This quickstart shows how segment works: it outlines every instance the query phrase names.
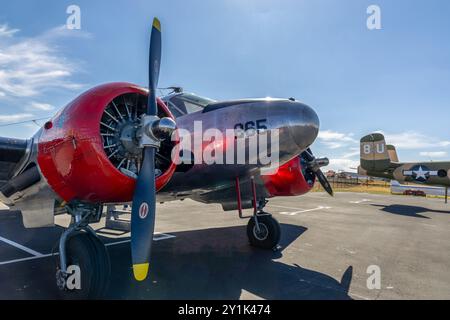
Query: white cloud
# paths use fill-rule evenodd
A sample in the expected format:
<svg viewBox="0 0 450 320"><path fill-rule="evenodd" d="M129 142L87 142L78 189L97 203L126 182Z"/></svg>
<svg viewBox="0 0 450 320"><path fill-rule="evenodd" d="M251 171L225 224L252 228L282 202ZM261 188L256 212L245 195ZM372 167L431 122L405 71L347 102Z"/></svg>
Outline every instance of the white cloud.
<svg viewBox="0 0 450 320"><path fill-rule="evenodd" d="M446 147L450 146L450 141L442 140L421 134L421 133L413 131L408 131L400 133L395 134L385 133L380 130L380 133L384 134L387 143L394 145L398 149L404 149L408 150L429 148Z"/></svg>
<svg viewBox="0 0 450 320"><path fill-rule="evenodd" d="M346 134L347 133L342 133L330 130L324 130L319 132L318 139L327 147L331 149L335 149L348 146L355 143L359 142L353 138L353 134L352 133Z"/></svg>
<svg viewBox="0 0 450 320"><path fill-rule="evenodd" d="M443 151L437 151L435 152L420 152L420 155L425 157L434 158L445 158L448 154L447 152Z"/></svg>
<svg viewBox="0 0 450 320"><path fill-rule="evenodd" d="M80 89L82 85L71 80L71 76L78 70L77 66L62 55L52 43L58 38L67 36L72 34L60 27L52 29L39 36L32 38L20 38L16 37L17 29L10 29L4 26L0 26L0 34L8 35L8 39L4 41L0 41L0 91L4 96L21 97L29 97L36 96L49 89Z"/></svg>
<svg viewBox="0 0 450 320"><path fill-rule="evenodd" d="M348 141L354 141L354 139L350 137L354 135L352 134L347 134L334 131L330 130L324 130L319 133L319 138L320 138L324 140L329 140Z"/></svg>
<svg viewBox="0 0 450 320"><path fill-rule="evenodd" d="M352 158L357 157L359 158L360 154L360 148L358 147L350 147L346 153L344 154L343 158L348 159Z"/></svg>
<svg viewBox="0 0 450 320"><path fill-rule="evenodd" d="M31 110L49 111L53 110L56 108L52 105L44 103L32 102L31 102L29 106L27 108Z"/></svg>
<svg viewBox="0 0 450 320"><path fill-rule="evenodd" d="M16 33L20 31L19 29L10 29L7 24L3 24L1 25L0 26L0 37L11 37Z"/></svg>
<svg viewBox="0 0 450 320"><path fill-rule="evenodd" d="M33 114L25 113L19 113L21 114L2 115L0 115L0 123L18 122L30 119L33 117Z"/></svg>
<svg viewBox="0 0 450 320"><path fill-rule="evenodd" d="M359 165L359 160L355 160L344 158L333 158L335 159L330 159L330 163L329 166L325 167L325 170L342 171L351 172L355 172L355 170Z"/></svg>

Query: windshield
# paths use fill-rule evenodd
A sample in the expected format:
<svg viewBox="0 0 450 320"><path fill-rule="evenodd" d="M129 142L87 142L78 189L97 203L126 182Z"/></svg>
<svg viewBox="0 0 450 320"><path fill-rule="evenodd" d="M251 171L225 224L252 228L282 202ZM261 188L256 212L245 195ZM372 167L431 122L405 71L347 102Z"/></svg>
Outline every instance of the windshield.
<svg viewBox="0 0 450 320"><path fill-rule="evenodd" d="M215 100L203 97L190 93L183 93L165 97L163 100L167 103L170 110L175 117L177 117L188 114L200 111L205 107L210 104L215 102Z"/></svg>

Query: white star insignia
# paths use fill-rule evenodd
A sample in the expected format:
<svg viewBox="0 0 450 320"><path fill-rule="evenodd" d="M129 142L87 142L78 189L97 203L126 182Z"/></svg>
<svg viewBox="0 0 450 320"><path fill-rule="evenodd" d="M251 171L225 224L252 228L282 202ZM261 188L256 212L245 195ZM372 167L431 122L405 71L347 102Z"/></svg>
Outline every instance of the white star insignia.
<svg viewBox="0 0 450 320"><path fill-rule="evenodd" d="M413 172L416 176L416 179L422 179L426 180L427 178L427 176L425 175L429 174L429 171L424 171L422 167L420 166L418 170L413 171Z"/></svg>

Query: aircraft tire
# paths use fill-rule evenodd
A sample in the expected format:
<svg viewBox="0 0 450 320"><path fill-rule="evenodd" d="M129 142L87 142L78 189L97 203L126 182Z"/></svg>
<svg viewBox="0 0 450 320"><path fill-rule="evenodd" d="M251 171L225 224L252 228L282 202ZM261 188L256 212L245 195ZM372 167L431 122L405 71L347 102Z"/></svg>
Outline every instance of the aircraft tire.
<svg viewBox="0 0 450 320"><path fill-rule="evenodd" d="M111 270L110 260L109 255L103 243L93 235L86 232L79 231L70 236L66 244L67 266L75 265L79 266L80 270L81 289L70 290L66 288L63 292L63 298L68 299L102 299L108 287Z"/></svg>
<svg viewBox="0 0 450 320"><path fill-rule="evenodd" d="M281 230L279 222L274 218L270 215L263 215L257 217L260 228L260 232L258 234L254 216L249 221L247 227L247 234L249 241L252 246L264 249L270 250L275 248L279 243L281 236Z"/></svg>

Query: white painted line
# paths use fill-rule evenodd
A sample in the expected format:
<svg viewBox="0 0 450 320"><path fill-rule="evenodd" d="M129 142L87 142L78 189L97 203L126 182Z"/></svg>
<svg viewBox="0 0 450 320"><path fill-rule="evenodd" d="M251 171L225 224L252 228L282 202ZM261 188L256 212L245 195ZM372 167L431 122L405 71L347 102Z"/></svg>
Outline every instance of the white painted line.
<svg viewBox="0 0 450 320"><path fill-rule="evenodd" d="M0 261L0 266L5 265L22 262L46 258L52 256L52 254L45 254L47 255L36 256L25 258L12 260L1 262ZM58 255L58 253L55 253L55 255Z"/></svg>
<svg viewBox="0 0 450 320"><path fill-rule="evenodd" d="M369 301L369 300L373 300L373 299L363 296L353 293L349 292L348 291L348 295L351 296L361 299Z"/></svg>
<svg viewBox="0 0 450 320"><path fill-rule="evenodd" d="M21 262L34 260L46 258L53 256L57 256L59 255L58 251L53 254L43 254L35 255L32 257L23 258L0 262L0 266L5 265L17 263ZM159 237L154 237L153 241L160 241L177 237L174 235L162 233L154 233L156 234L154 235ZM128 239L127 240L119 241L105 244L106 247L108 247L122 244L132 242L130 241L132 240ZM0 240L4 239L0 237Z"/></svg>
<svg viewBox="0 0 450 320"><path fill-rule="evenodd" d="M169 239L174 238L176 238L176 236L174 235L162 233L155 233L154 236L153 241L160 241ZM158 237L155 237L156 236Z"/></svg>
<svg viewBox="0 0 450 320"><path fill-rule="evenodd" d="M132 241L129 239L121 241L119 241L110 243L106 243L105 246L106 247L108 247L121 244L128 243Z"/></svg>
<svg viewBox="0 0 450 320"><path fill-rule="evenodd" d="M174 238L176 238L176 236L174 235L162 233L155 233L154 236L153 241L155 242L169 239ZM105 244L106 247L122 244L131 242L131 239L126 239L128 240L119 241Z"/></svg>
<svg viewBox="0 0 450 320"><path fill-rule="evenodd" d="M324 210L331 209L331 207L319 206L319 207L312 209L304 210L293 212L281 212L279 213L283 215L294 216L298 214L309 212L321 210Z"/></svg>
<svg viewBox="0 0 450 320"><path fill-rule="evenodd" d="M360 204L362 203L372 201L368 199L363 199L359 201L351 201L348 203L356 204Z"/></svg>
<svg viewBox="0 0 450 320"><path fill-rule="evenodd" d="M303 195L300 197L306 198L306 197L318 199L329 198L329 195L325 192L310 192L308 193Z"/></svg>
<svg viewBox="0 0 450 320"><path fill-rule="evenodd" d="M44 255L40 253L22 245L8 239L4 238L0 236L0 241L1 241L15 247L32 255L38 257Z"/></svg>
<svg viewBox="0 0 450 320"><path fill-rule="evenodd" d="M267 206L286 209L300 210L304 210L305 209L297 207L281 206L277 205L267 204Z"/></svg>

